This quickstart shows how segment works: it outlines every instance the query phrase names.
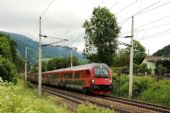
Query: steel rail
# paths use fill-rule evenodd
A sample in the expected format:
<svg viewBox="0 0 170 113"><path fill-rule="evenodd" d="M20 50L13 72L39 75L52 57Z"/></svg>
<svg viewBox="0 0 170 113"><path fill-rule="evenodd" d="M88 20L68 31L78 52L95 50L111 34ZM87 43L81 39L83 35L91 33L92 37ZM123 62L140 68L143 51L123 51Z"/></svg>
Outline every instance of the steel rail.
<svg viewBox="0 0 170 113"><path fill-rule="evenodd" d="M126 104L136 106L142 108L149 109L149 110L161 112L166 113L170 113L170 108L165 106L158 105L144 102L133 100L123 98L115 97L103 97L103 99L110 100L110 101L114 101Z"/></svg>
<svg viewBox="0 0 170 113"><path fill-rule="evenodd" d="M132 113L129 111L124 109L116 108L117 107L107 105L103 103L97 102L97 101L86 98L86 96L89 97L98 97L107 101L111 101L120 103L133 106L136 107L142 108L153 111L158 112L166 113L170 113L170 108L165 106L157 105L143 102L134 100L127 99L118 97L109 96L107 97L95 96L89 95L91 96L84 95L82 98L82 93L81 96L76 95L81 93L69 91L69 92L65 90L55 88L51 87L43 86L43 91L47 92L54 95L58 96L67 100L69 100L77 104L80 104L85 103L86 105L86 102L94 104L101 107L112 109L121 113ZM77 93L75 94L72 93Z"/></svg>
<svg viewBox="0 0 170 113"><path fill-rule="evenodd" d="M43 85L42 90L49 93L60 97L74 102L77 104L90 103L100 107L111 109L116 111L120 113L131 113L129 111L121 109L119 109L115 107L106 105L103 103L103 104L98 102L86 99L83 98L76 95L71 95L73 94L67 93L67 94L63 92L60 90L56 90L56 88L48 87L44 87Z"/></svg>

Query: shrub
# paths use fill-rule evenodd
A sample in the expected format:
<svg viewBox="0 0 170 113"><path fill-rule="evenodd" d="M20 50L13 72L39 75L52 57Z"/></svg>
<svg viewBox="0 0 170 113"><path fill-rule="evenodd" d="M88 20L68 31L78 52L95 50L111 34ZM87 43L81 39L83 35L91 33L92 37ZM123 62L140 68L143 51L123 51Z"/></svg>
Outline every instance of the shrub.
<svg viewBox="0 0 170 113"><path fill-rule="evenodd" d="M113 80L113 94L116 95L122 96L125 97L128 95L128 83L127 85L128 81L127 83L128 79L128 76L126 75L116 75L116 74L112 76Z"/></svg>
<svg viewBox="0 0 170 113"><path fill-rule="evenodd" d="M142 75L151 74L151 69L148 69L146 64L136 65L135 63L133 66L133 73L137 75ZM128 74L129 72L129 67L127 66L123 66L125 67L112 67L112 71L120 75L121 74Z"/></svg>
<svg viewBox="0 0 170 113"><path fill-rule="evenodd" d="M134 76L133 87L133 98L136 99L143 101L155 103L164 105L169 106L170 106L170 95L169 97L170 91L170 81L168 80L161 80L157 81L156 79L149 76ZM117 96L128 97L128 75L119 75L113 74L113 95Z"/></svg>
<svg viewBox="0 0 170 113"><path fill-rule="evenodd" d="M140 76L136 76L134 77L133 92L133 97L135 98L141 95L146 89L150 88L155 81L156 80L148 76L138 77Z"/></svg>
<svg viewBox="0 0 170 113"><path fill-rule="evenodd" d="M129 78L128 80L128 75L113 75L113 94L119 96L128 97L129 83L128 84ZM154 79L148 76L134 76L133 89L133 97L135 98L139 96L140 95L154 83Z"/></svg>
<svg viewBox="0 0 170 113"><path fill-rule="evenodd" d="M162 76L167 73L167 68L161 65L158 65L155 69L155 74L161 76Z"/></svg>
<svg viewBox="0 0 170 113"><path fill-rule="evenodd" d="M15 66L10 60L3 58L0 56L0 77L2 77L2 79L7 81L10 82L16 83L17 81L17 71Z"/></svg>
<svg viewBox="0 0 170 113"><path fill-rule="evenodd" d="M140 97L138 97L138 99L149 102L160 104L168 106L170 106L170 81L168 80L161 80L157 82L156 81L153 85L152 83L152 86L145 91L144 91Z"/></svg>

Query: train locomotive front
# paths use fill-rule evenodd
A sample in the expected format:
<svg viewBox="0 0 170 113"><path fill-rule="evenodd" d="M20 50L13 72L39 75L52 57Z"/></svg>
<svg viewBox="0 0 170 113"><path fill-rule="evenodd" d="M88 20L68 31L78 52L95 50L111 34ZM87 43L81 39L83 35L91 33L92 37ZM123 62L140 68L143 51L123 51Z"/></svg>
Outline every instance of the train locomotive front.
<svg viewBox="0 0 170 113"><path fill-rule="evenodd" d="M112 88L112 74L110 68L105 64L95 64L92 69L91 72L91 85L90 89L91 93L96 94L102 95L107 94L111 94Z"/></svg>

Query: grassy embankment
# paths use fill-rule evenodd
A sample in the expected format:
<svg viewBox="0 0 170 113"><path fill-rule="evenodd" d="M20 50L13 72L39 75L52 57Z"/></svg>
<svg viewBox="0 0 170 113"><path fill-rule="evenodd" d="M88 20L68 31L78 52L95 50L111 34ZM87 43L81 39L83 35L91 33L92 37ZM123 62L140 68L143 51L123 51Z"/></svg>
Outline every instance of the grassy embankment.
<svg viewBox="0 0 170 113"><path fill-rule="evenodd" d="M11 83L0 83L0 113L68 113L68 110L65 108L60 106L60 107L55 105L54 102L51 101L44 98L42 98L38 97L36 93L33 89L27 88L27 89L23 87L23 85L20 80L17 85L15 85Z"/></svg>
<svg viewBox="0 0 170 113"><path fill-rule="evenodd" d="M31 88L24 88L23 85L22 81L19 80L17 84L15 85L11 83L1 83L0 81L0 113L70 113L66 106L61 105L61 104L61 102L55 102L60 100L53 99L55 98L53 97L46 96L42 98L37 96L37 91L36 91ZM82 104L84 105L79 105L77 109L77 113L113 113L113 111L106 109L99 108L93 105L89 104L90 105L86 105Z"/></svg>
<svg viewBox="0 0 170 113"><path fill-rule="evenodd" d="M167 106L170 106L170 80L158 80L155 78L151 76L134 76L133 89L133 98L138 100L152 103L159 104ZM114 88L113 93L114 95L124 97L128 97L128 75L119 75L113 74L113 84Z"/></svg>

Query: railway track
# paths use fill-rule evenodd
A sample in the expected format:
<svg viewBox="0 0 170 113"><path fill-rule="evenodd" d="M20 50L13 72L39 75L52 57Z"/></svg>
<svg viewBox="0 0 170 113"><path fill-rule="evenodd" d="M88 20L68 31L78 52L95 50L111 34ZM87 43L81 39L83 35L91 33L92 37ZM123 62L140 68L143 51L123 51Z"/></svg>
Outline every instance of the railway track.
<svg viewBox="0 0 170 113"><path fill-rule="evenodd" d="M103 97L103 99L110 100L110 101L114 101L126 104L139 107L142 108L147 109L158 112L165 113L170 113L170 108L169 107L153 104L152 104L144 102L137 101L128 99L116 97Z"/></svg>
<svg viewBox="0 0 170 113"><path fill-rule="evenodd" d="M170 113L170 108L163 106L150 104L148 103L140 102L123 98L113 97L103 97L89 96L82 94L74 92L64 90L50 87L43 86L43 89L44 91L49 93L55 95L73 102L77 104L77 105L79 104L86 103L90 103L94 104L98 106L107 108L112 109L121 113Z"/></svg>
<svg viewBox="0 0 170 113"><path fill-rule="evenodd" d="M82 96L82 93L81 96L78 92L78 95L74 92L68 92L64 90L52 88L50 87L43 87L43 89L44 91L49 93L60 97L66 99L70 101L72 101L77 104L84 104L91 103L101 107L112 109L118 111L120 113L132 113L126 110L120 109L115 108L117 107L110 106L104 105L106 104L99 103L95 101L91 100L85 97L89 97L85 95ZM74 93L74 95L72 94Z"/></svg>

